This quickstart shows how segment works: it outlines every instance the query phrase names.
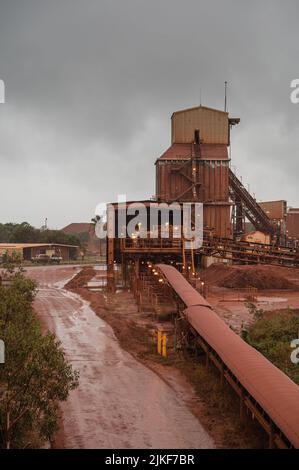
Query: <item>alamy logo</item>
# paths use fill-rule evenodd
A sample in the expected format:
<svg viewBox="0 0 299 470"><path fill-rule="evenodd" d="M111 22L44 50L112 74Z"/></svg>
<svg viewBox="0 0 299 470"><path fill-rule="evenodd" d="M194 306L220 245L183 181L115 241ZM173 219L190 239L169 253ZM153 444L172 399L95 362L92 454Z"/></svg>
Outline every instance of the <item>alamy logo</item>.
<svg viewBox="0 0 299 470"><path fill-rule="evenodd" d="M197 249L201 247L203 242L203 203L181 203L175 202L169 203L160 203L153 201L147 204L140 202L127 202L126 195L118 195L118 202L114 204L99 203L96 209L96 236L101 239L108 237L110 238L153 239L178 239L183 238L187 249Z"/></svg>
<svg viewBox="0 0 299 470"><path fill-rule="evenodd" d="M3 364L5 361L5 345L3 340L0 340L0 364Z"/></svg>
<svg viewBox="0 0 299 470"><path fill-rule="evenodd" d="M291 93L290 95L290 99L293 104L298 104L299 102L299 79L293 79L291 82L290 87L294 89Z"/></svg>
<svg viewBox="0 0 299 470"><path fill-rule="evenodd" d="M5 86L4 81L0 79L0 104L4 104L5 102Z"/></svg>
<svg viewBox="0 0 299 470"><path fill-rule="evenodd" d="M292 339L291 345L290 343L291 348L295 348L294 351L292 351L290 358L292 363L294 364L298 364L299 362L299 339L294 339L293 341Z"/></svg>

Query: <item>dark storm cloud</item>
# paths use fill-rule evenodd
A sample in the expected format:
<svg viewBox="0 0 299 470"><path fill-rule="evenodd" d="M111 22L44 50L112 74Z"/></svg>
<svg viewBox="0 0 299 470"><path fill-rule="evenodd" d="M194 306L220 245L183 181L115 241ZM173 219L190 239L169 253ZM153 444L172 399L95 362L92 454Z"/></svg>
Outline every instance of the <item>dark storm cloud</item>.
<svg viewBox="0 0 299 470"><path fill-rule="evenodd" d="M0 144L2 205L0 215L1 221L27 219L38 226L46 215L52 225L59 226L73 220L89 220L96 204L102 200L115 199L118 193L127 193L130 198L149 197L154 191L154 160L168 147L170 135L170 115L174 110L199 104L200 90L203 104L213 107L223 108L223 81L229 80L229 108L231 115L241 116L241 124L233 130L232 153L233 163L259 199L286 198L291 205L299 205L296 184L298 169L299 139L297 130L299 107L290 102L290 81L298 76L299 37L297 23L298 1L186 1L166 0L162 1L128 0L117 1L75 0L0 0L0 77L6 81L7 103L0 106Z"/></svg>

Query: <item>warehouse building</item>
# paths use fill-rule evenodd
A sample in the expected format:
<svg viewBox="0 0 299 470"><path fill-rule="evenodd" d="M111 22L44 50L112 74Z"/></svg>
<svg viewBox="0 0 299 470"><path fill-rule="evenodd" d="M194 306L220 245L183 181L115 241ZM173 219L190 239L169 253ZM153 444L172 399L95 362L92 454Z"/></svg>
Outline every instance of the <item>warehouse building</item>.
<svg viewBox="0 0 299 470"><path fill-rule="evenodd" d="M73 245L69 245L46 243L0 243L0 256L7 254L11 256L15 254L20 255L23 260L30 260L40 255L57 256L61 257L63 261L66 261L77 258L78 250L78 246Z"/></svg>

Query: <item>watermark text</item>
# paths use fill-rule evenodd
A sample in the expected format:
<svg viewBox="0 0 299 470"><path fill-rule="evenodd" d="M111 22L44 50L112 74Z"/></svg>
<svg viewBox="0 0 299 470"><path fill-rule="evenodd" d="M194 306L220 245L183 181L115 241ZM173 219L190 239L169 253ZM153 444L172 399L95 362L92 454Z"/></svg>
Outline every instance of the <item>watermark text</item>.
<svg viewBox="0 0 299 470"><path fill-rule="evenodd" d="M5 360L5 345L4 341L0 339L0 364L4 364Z"/></svg>
<svg viewBox="0 0 299 470"><path fill-rule="evenodd" d="M293 104L298 104L299 102L299 78L295 79L294 78L291 82L290 87L293 89L290 95L290 99Z"/></svg>
<svg viewBox="0 0 299 470"><path fill-rule="evenodd" d="M5 102L5 86L4 81L0 79L0 104L4 104Z"/></svg>

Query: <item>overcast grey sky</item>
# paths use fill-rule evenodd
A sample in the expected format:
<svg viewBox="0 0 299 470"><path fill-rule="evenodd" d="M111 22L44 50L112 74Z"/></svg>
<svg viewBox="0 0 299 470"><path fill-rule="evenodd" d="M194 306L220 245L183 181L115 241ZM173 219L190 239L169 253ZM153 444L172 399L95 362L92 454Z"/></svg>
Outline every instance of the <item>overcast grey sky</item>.
<svg viewBox="0 0 299 470"><path fill-rule="evenodd" d="M154 194L154 161L168 147L170 140L170 116L174 110L199 105L201 88L202 105L223 109L223 82L229 81L229 113L242 119L232 134L232 163L258 199L287 199L289 205L299 206L297 185L299 165L299 135L298 128L299 106L290 102L290 81L299 77L299 1L183 0L0 0L0 77L6 83L6 105L0 105L0 222L25 220L39 227L47 216L50 227L59 228L73 221L90 221L97 203L116 199L117 193L126 193L129 199L146 198Z"/></svg>

